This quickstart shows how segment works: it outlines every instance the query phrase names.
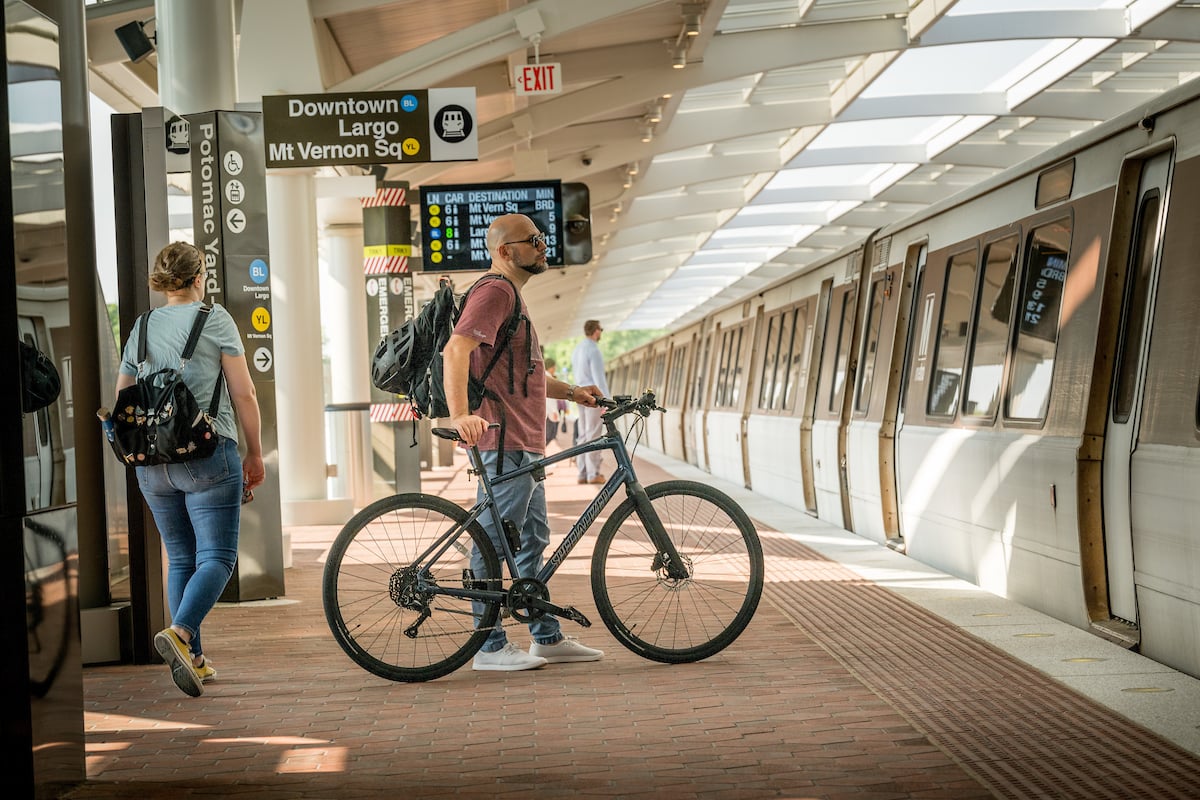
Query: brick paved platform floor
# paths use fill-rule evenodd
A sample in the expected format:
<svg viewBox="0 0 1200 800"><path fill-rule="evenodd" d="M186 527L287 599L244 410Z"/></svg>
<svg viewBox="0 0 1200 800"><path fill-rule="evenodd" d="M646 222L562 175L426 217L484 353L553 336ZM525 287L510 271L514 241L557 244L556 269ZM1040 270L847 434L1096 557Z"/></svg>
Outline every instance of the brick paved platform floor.
<svg viewBox="0 0 1200 800"><path fill-rule="evenodd" d="M556 601L578 605L597 625L584 631L567 622L563 629L606 651L604 661L513 673L459 672L424 684L389 683L358 668L338 648L327 629L320 600L322 557L337 528L294 527L285 599L218 607L205 624L205 646L220 675L200 699L183 696L162 666L93 666L85 670L87 782L69 791L67 798L403 798L479 797L498 798L839 798L865 800L916 798L1179 798L1200 796L1200 758L799 542L796 537L761 526L768 571L764 601L746 633L729 649L702 663L672 666L645 661L620 646L600 624L586 581L588 536L551 585ZM548 479L551 522L560 534L595 492L576 484L573 470L561 465ZM460 469L424 473L424 489L464 501L475 491ZM661 468L639 458L637 469L644 484L669 477ZM511 638L528 643L518 627Z"/></svg>

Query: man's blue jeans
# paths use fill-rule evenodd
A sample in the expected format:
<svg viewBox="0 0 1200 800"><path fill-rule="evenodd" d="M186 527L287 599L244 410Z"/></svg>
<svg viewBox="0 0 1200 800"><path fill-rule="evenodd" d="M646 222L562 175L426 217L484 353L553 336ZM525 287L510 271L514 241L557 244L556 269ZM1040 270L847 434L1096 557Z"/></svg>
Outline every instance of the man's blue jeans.
<svg viewBox="0 0 1200 800"><path fill-rule="evenodd" d="M543 563L542 556L550 541L544 482L535 481L529 474L493 487L493 493L500 517L515 522L521 534L521 549L514 555L519 577L535 577ZM553 644L563 639L559 621L552 616L546 615L528 625L534 640L540 644ZM505 473L540 459L542 455L528 452L505 450ZM486 512L478 519L490 537L500 559L502 572L504 568L503 549L490 512ZM508 638L500 626L501 620L497 620L496 626L481 649L485 652L494 652L505 647ZM494 480L498 461L498 451L481 451L484 466L490 479ZM484 564L477 550L473 550L471 562L473 572L479 577L485 574ZM477 499L482 500L485 494L481 483L477 492ZM482 604L474 604L475 614L482 614Z"/></svg>
<svg viewBox="0 0 1200 800"><path fill-rule="evenodd" d="M152 513L168 555L168 600L172 622L191 633L190 649L194 655L202 654L200 624L220 597L232 573L237 556L241 504L242 466L235 441L222 437L215 453L210 457L177 464L166 464L137 468L136 473L142 493Z"/></svg>

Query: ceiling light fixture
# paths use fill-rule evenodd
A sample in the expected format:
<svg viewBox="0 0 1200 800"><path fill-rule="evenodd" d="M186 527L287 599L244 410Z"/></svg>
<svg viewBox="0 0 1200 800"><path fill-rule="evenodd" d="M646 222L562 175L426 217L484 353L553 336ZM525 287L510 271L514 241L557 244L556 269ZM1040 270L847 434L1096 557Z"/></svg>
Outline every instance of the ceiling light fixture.
<svg viewBox="0 0 1200 800"><path fill-rule="evenodd" d="M703 4L695 3L684 3L680 5L684 23L684 34L689 37L697 37L701 32L701 18L704 8Z"/></svg>
<svg viewBox="0 0 1200 800"><path fill-rule="evenodd" d="M647 123L643 125L640 139L644 144L653 141L654 129L652 124Z"/></svg>
<svg viewBox="0 0 1200 800"><path fill-rule="evenodd" d="M688 63L688 52L687 39L683 38L675 44L672 54L672 67L675 69L682 69L686 67Z"/></svg>

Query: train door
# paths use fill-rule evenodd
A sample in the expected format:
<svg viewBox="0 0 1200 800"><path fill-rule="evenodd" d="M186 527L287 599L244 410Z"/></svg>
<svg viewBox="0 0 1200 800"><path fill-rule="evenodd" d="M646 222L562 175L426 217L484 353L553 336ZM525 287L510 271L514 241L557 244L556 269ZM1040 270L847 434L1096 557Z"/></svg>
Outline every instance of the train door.
<svg viewBox="0 0 1200 800"><path fill-rule="evenodd" d="M1130 244L1117 347L1117 356L1108 411L1103 466L1103 500L1105 555L1108 578L1109 611L1113 616L1136 625L1138 620L1134 578L1135 562L1131 518L1131 462L1136 449L1144 388L1144 377L1160 262L1161 238L1165 216L1167 189L1173 154L1168 151L1145 161L1139 181L1136 208L1131 220Z"/></svg>
<svg viewBox="0 0 1200 800"><path fill-rule="evenodd" d="M881 481L882 510L885 535L889 546L900 550L903 545L903 533L900 526L897 440L904 423L904 411L912 350L918 326L921 322L920 304L924 270L928 252L927 241L909 246L902 269L900 282L901 292L895 329L898 340L893 344L884 415L880 433ZM923 338L927 354L929 333L927 320Z"/></svg>
<svg viewBox="0 0 1200 800"><path fill-rule="evenodd" d="M806 512L815 515L819 515L815 475L817 460L814 455L813 432L818 394L817 390L823 362L826 323L829 312L833 286L832 278L822 282L817 301L817 312L814 322L807 383L803 388L803 416L801 430L801 453L803 490Z"/></svg>

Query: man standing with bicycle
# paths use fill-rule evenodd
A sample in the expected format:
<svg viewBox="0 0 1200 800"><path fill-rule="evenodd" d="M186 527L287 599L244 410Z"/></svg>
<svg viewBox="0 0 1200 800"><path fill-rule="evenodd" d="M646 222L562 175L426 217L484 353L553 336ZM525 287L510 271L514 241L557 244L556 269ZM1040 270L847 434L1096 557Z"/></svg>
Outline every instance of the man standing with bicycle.
<svg viewBox="0 0 1200 800"><path fill-rule="evenodd" d="M487 242L491 260L490 268L468 295L460 318L444 350L444 387L452 424L468 447L477 443L489 476L539 460L545 453L545 399L563 398L589 408L597 408L597 397L603 396L597 385L573 386L546 375L538 341L519 292L530 278L547 270L545 237L528 217L516 213L497 218L488 229ZM563 635L558 619L546 614L528 623L533 642L528 652L509 642L499 623L472 662L475 670L510 671L533 669L552 663L600 660L604 653ZM513 523L519 532L520 547L515 558L520 577L534 577L540 569L549 534L544 483L528 475L493 487L499 517ZM468 400L468 376L486 373L483 402L475 413L470 410ZM479 519L499 552L504 552L490 514ZM512 316L515 302L519 304L523 321L506 338L500 335ZM471 562L476 574L485 574L481 561L474 553ZM491 422L501 422L501 429L488 429ZM495 366L486 370L495 357Z"/></svg>

